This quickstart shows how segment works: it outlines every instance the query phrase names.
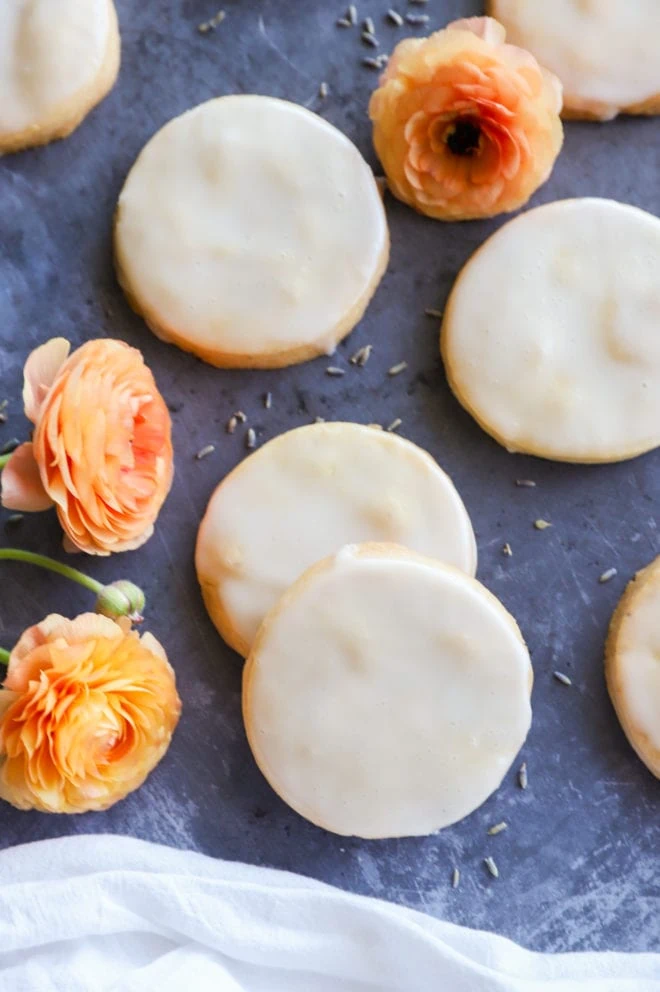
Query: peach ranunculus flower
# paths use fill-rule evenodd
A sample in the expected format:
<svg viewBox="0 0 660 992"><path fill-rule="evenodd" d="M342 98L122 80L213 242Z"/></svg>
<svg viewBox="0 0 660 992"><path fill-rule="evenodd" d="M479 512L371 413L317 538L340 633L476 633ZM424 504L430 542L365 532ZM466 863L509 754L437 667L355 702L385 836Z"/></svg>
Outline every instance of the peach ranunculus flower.
<svg viewBox="0 0 660 992"><path fill-rule="evenodd" d="M396 47L378 88L372 95L369 110L374 128L374 143L394 195L424 214L444 221L481 218L519 209L549 176L564 139L559 113L562 105L561 84L552 74L542 69L530 53L505 43L505 29L491 17L475 17L458 21L424 39L406 39Z"/></svg>
<svg viewBox="0 0 660 992"><path fill-rule="evenodd" d="M25 366L23 396L26 416L35 424L33 441L17 448L2 472L2 504L9 509L33 511L46 509L54 503L65 535L65 549L100 555L137 548L151 536L154 523L171 485L173 470L170 415L140 352L115 339L90 340L69 357L70 342L56 337L32 352Z"/></svg>
<svg viewBox="0 0 660 992"><path fill-rule="evenodd" d="M116 621L94 614L84 614L71 621L55 614L27 630L11 653L7 676L0 692L0 797L18 808L58 813L76 813L104 810L140 786L166 752L180 715L181 704L176 690L174 673L159 642L149 632L139 637L127 620Z"/></svg>

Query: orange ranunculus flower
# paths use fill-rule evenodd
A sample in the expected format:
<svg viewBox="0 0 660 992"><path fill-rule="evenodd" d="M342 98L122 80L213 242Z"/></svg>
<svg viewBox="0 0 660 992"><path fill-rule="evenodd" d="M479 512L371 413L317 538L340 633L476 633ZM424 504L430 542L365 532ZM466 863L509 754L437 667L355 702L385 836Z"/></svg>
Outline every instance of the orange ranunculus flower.
<svg viewBox="0 0 660 992"><path fill-rule="evenodd" d="M505 29L491 17L476 17L458 21L425 39L406 39L396 47L377 90L372 95L369 111L374 127L374 143L394 195L428 216L443 220L461 220L487 217L518 209L549 176L564 139L559 115L562 103L561 84L526 51L505 43Z"/></svg>
<svg viewBox="0 0 660 992"><path fill-rule="evenodd" d="M0 797L18 808L60 813L79 813L106 809L140 786L166 752L180 715L181 704L176 690L174 673L160 644L149 632L139 637L126 620L117 622L96 614L84 614L71 621L55 614L25 631L11 654L7 676L0 692Z"/></svg>
<svg viewBox="0 0 660 992"><path fill-rule="evenodd" d="M89 341L69 356L70 344L63 338L54 338L31 353L25 366L23 395L26 415L35 425L33 441L17 448L2 473L2 503L7 508L26 511L41 510L55 504L68 550L101 555L137 548L152 535L153 525L170 488L173 471L170 416L167 407L140 352L117 340L105 339Z"/></svg>

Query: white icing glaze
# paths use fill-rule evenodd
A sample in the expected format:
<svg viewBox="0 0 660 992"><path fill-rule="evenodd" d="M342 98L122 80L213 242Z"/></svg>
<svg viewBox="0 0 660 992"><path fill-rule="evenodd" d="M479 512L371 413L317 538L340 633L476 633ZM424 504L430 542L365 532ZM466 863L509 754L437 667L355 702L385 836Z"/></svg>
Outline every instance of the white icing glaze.
<svg viewBox="0 0 660 992"><path fill-rule="evenodd" d="M624 725L634 747L656 775L660 778L660 558L637 581L639 585L633 592L617 634L613 666L617 689L616 706L625 713Z"/></svg>
<svg viewBox="0 0 660 992"><path fill-rule="evenodd" d="M475 580L448 566L380 546L380 555L365 545L343 549L337 556L307 573L287 594L264 622L247 665L244 686L244 712L251 746L259 766L279 795L302 815L335 833L375 838L429 834L470 814L498 787L524 741L531 723L529 656L513 620L500 603Z"/></svg>
<svg viewBox="0 0 660 992"><path fill-rule="evenodd" d="M356 424L330 423L303 427L279 436L249 457L219 485L212 497L199 532L196 560L198 574L213 615L213 600L220 603L237 635L229 640L246 653L266 612L305 569L349 542L382 541L400 544L445 561L473 575L476 569L476 547L469 516L449 477L425 451L399 436Z"/></svg>
<svg viewBox="0 0 660 992"><path fill-rule="evenodd" d="M107 0L0 0L0 138L32 127L37 128L49 117L93 85L100 73L106 56L111 28L111 8Z"/></svg>
<svg viewBox="0 0 660 992"><path fill-rule="evenodd" d="M615 461L655 448L660 442L660 220L640 210L608 200L586 199L559 202L537 208L509 222L486 242L464 268L449 300L442 335L442 348L451 384L463 404L506 448L568 461Z"/></svg>
<svg viewBox="0 0 660 992"><path fill-rule="evenodd" d="M604 119L614 117L619 110L642 103L660 94L660 68L657 51L660 28L660 5L657 0L527 0L491 0L491 12L506 28L508 42L531 50L541 64L558 76L564 86L564 105L571 109L590 112Z"/></svg>
<svg viewBox="0 0 660 992"><path fill-rule="evenodd" d="M127 180L119 200L116 242L122 275L139 308L160 335L222 364L221 355L253 358L303 347L311 354L332 353L337 342L359 320L385 264L389 242L384 209L373 174L354 145L342 133L316 115L295 104L260 96L228 96L207 102L168 123L144 148Z"/></svg>

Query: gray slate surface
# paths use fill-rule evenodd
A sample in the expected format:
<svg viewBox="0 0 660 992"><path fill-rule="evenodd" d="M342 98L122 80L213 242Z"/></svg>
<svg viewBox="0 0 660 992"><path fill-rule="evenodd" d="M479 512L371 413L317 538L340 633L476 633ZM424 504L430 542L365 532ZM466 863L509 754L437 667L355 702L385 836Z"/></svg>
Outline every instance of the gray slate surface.
<svg viewBox="0 0 660 992"><path fill-rule="evenodd" d="M68 141L0 160L0 321L2 393L11 399L9 423L0 427L0 441L28 435L19 400L23 362L32 347L57 333L79 342L100 335L118 336L141 348L173 410L177 476L154 537L143 550L112 559L80 561L99 579L130 577L142 582L150 600L148 625L166 645L179 679L185 711L169 755L143 789L105 814L58 818L0 808L0 847L82 831L125 833L222 857L284 868L418 908L459 923L498 931L534 948L660 950L660 789L625 742L603 688L602 651L609 616L628 578L658 553L660 451L621 466L565 466L509 455L481 432L451 396L437 355L437 325L422 314L425 307L442 307L459 266L503 220L445 226L422 218L390 199L387 204L393 240L392 263L367 315L337 356L338 365L363 343L375 344L370 364L337 380L324 376L325 360L273 373L219 372L157 341L124 302L112 272L110 231L113 208L124 177L143 144L167 119L216 94L254 91L284 97L316 109L350 136L373 162L365 107L376 76L358 64L365 53L355 32L334 27L340 0L225 0L227 19L215 35L200 37L195 26L215 12L214 3L201 0L118 0L124 50L121 77L112 94ZM238 406L246 411L261 441L318 416L367 422L402 418L405 435L429 449L453 476L473 517L479 541L481 578L516 615L531 647L535 667L534 724L522 756L529 762L529 790L518 790L513 770L496 796L465 821L431 838L368 843L332 837L301 820L271 792L251 760L240 718L240 662L221 642L206 615L195 582L192 555L197 524L215 484L244 456L242 433L227 437L222 425ZM586 194L614 197L660 214L660 119L622 120L606 125L570 124L555 172L533 203ZM90 605L85 592L33 569L3 564L0 606L0 640L9 646L22 629L53 610L73 614ZM54 515L42 513L3 535L1 540L59 556L60 537ZM478 2L429 0L432 26L479 11ZM386 51L400 32L381 23L388 0L361 0L359 13L373 15ZM481 862L487 853L496 857L502 877L491 880ZM570 674L575 684L568 689L551 678L556 667ZM448 884L453 865L462 867L462 886L453 892ZM407 373L387 380L387 367L405 358ZM486 827L506 818L508 832L489 839ZM198 463L193 453L208 443L216 443L215 454ZM599 574L614 565L620 572L611 583L599 586ZM516 477L533 477L537 489L516 489ZM554 522L541 534L531 524L539 516ZM326 102L316 96L321 79L331 87ZM263 410L262 395L272 390L273 410ZM503 541L513 544L513 559L501 555Z"/></svg>

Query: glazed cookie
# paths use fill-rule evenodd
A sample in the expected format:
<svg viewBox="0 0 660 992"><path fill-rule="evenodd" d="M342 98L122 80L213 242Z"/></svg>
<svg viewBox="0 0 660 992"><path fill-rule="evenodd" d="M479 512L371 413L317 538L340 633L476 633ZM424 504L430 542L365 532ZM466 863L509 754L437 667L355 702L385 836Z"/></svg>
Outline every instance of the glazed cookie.
<svg viewBox="0 0 660 992"><path fill-rule="evenodd" d="M458 399L483 428L510 450L571 462L612 462L630 458L660 445L660 220L636 208L602 199L574 199L538 207L506 224L477 251L461 272L445 310L441 346L449 381Z"/></svg>
<svg viewBox="0 0 660 992"><path fill-rule="evenodd" d="M196 554L197 572L209 614L224 639L241 654L247 655L261 621L288 587L310 566L346 544L361 541L385 541L401 544L449 563L470 574L476 571L476 546L468 514L452 482L429 454L410 442L394 434L351 423L325 423L298 428L274 439L241 463L215 490L199 530Z"/></svg>
<svg viewBox="0 0 660 992"><path fill-rule="evenodd" d="M564 0L489 0L487 5L490 13L504 25L510 42L529 50L541 64L559 77L564 87L564 117L609 120L621 112L635 114L654 114L660 112L660 69L657 56L657 40L660 33L660 4L654 0Z"/></svg>
<svg viewBox="0 0 660 992"><path fill-rule="evenodd" d="M351 545L307 571L271 610L258 633L244 673L243 710L248 737L256 761L273 788L296 811L319 826L339 834L373 838L426 835L460 820L482 804L498 787L527 736L531 720L530 694L533 669L517 625L498 600L474 579L453 568L393 545Z"/></svg>
<svg viewBox="0 0 660 992"><path fill-rule="evenodd" d="M118 277L131 303L158 336L219 367L281 367L332 352L360 319L386 267L389 253L389 237L382 199L372 171L348 138L321 118L295 104L262 96L230 96L211 100L169 122L149 141L129 174L119 199L115 240Z"/></svg>
<svg viewBox="0 0 660 992"><path fill-rule="evenodd" d="M117 76L120 57L120 42L115 8L110 0L9 0L0 1L0 154L47 143L70 134L111 89Z"/></svg>
<svg viewBox="0 0 660 992"><path fill-rule="evenodd" d="M606 674L608 689L619 720L632 747L654 775L660 779L660 557L639 573L627 588L612 618L606 648Z"/></svg>

